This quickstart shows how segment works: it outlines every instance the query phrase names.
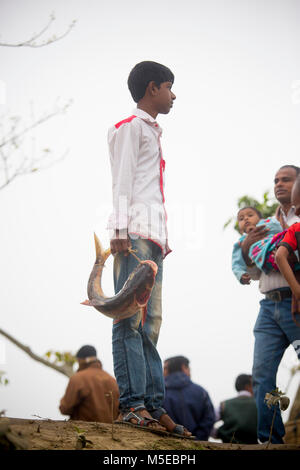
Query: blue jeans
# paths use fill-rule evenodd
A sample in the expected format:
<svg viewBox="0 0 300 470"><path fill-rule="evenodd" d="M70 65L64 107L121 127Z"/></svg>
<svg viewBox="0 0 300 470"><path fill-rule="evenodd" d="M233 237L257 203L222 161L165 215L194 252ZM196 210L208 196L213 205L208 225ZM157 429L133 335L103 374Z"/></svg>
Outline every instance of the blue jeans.
<svg viewBox="0 0 300 470"><path fill-rule="evenodd" d="M162 299L161 295L162 287L163 259L160 247L150 240L140 238L131 240L132 249L137 250L136 255L143 260L149 259L156 262L158 269L154 286L146 308L129 318L114 322L112 339L113 351L114 373L119 387L120 395L120 410L124 411L130 408L143 407L150 411L160 409L164 399L164 380L161 360L156 348L162 319ZM115 293L119 292L129 275L139 263L131 253L127 256L119 252L114 259L114 279Z"/></svg>
<svg viewBox="0 0 300 470"><path fill-rule="evenodd" d="M276 387L276 376L279 364L285 351L290 344L292 343L300 359L300 329L295 323L292 318L291 309L291 298L286 298L281 301L275 302L268 299L264 299L260 301L260 311L254 329L255 340L253 370L252 373L254 394L256 401L258 413L258 439L262 442L268 441L274 412L274 408L269 409L264 401L265 393L273 391ZM285 431L280 412L277 405L277 409L272 432L272 443L283 443L283 438Z"/></svg>

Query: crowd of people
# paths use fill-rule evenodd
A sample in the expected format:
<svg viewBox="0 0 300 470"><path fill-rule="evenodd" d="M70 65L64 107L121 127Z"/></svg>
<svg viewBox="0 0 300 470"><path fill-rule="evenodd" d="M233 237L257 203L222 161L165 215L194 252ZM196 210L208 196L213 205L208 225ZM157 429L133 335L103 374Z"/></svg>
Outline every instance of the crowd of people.
<svg viewBox="0 0 300 470"><path fill-rule="evenodd" d="M237 377L235 384L238 395L223 402L215 409L208 393L204 388L191 380L190 360L183 356L175 356L165 360L163 366L165 386L165 395L163 405L165 411L174 422L183 429L189 429L193 438L202 441L207 441L210 437L224 442L243 443L255 443L257 423L255 401L253 397L252 380L251 375L242 374ZM69 415L71 420L76 420L111 423L117 419L119 411L119 391L116 379L103 370L95 348L90 345L84 345L77 352L78 369L70 379L64 395L60 402L59 408L62 414Z"/></svg>
<svg viewBox="0 0 300 470"><path fill-rule="evenodd" d="M277 170L274 180L274 192L279 207L273 216L265 219L256 207L243 207L236 215L242 238L233 246L232 269L239 282L245 286L253 280L259 281L258 286L263 297L254 329L255 342L252 375L241 374L236 380L237 396L226 400L215 411L208 394L204 388L192 382L188 359L182 356L166 359L163 369L157 345L162 318L162 284L164 259L172 251L169 246L165 202L165 165L161 145L162 130L156 120L158 114L169 114L176 98L173 90L174 74L167 66L146 60L136 65L129 74L128 87L136 107L130 116L116 123L107 133L112 176L113 208L107 227L110 231L110 245L114 260L114 282L116 295L139 261L128 253L130 249L135 250L141 258L153 260L158 268L155 284L147 306L131 317L113 322L112 345L115 380L104 372L95 354L87 358L79 352L79 360L84 359L70 383L60 406L61 411L72 416L89 416L85 408L88 402L100 411L94 418L107 422L108 414L101 414L100 400L109 407L108 389L114 390L114 419L126 424L168 432L180 437L206 440L212 435L226 442L263 443L268 441L272 425L272 443L282 444L285 432L279 407L273 423L273 409L266 406L264 401L266 393L276 389L276 374L283 355L289 345L294 345L296 353L300 354L299 306L300 292L298 261L300 242L300 167L287 164ZM217 428L214 422L222 420L223 424Z"/></svg>

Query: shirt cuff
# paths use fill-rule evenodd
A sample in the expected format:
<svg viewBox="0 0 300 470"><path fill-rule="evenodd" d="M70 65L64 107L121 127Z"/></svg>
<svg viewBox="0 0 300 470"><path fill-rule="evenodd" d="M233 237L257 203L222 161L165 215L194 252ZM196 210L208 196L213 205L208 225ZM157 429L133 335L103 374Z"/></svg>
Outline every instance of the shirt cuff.
<svg viewBox="0 0 300 470"><path fill-rule="evenodd" d="M279 243L278 246L278 247L280 246L284 246L288 250L290 254L293 253L294 253L294 251L292 247L287 243L283 241Z"/></svg>

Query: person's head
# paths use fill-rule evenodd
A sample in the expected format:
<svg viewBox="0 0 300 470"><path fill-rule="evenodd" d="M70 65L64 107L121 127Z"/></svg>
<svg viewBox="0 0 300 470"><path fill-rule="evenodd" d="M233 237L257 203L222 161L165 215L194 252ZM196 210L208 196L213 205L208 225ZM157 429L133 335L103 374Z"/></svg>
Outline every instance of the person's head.
<svg viewBox="0 0 300 470"><path fill-rule="evenodd" d="M284 165L279 169L275 175L274 182L274 192L275 196L279 203L283 206L287 206L291 204L291 191L297 176L300 174L300 168L296 166L292 165Z"/></svg>
<svg viewBox="0 0 300 470"><path fill-rule="evenodd" d="M300 216L300 174L297 175L299 176L297 176L292 189L291 198L291 202L292 204L295 208L295 214L299 216Z"/></svg>
<svg viewBox="0 0 300 470"><path fill-rule="evenodd" d="M169 373L168 368L168 361L170 360L165 360L163 364L163 374L165 378Z"/></svg>
<svg viewBox="0 0 300 470"><path fill-rule="evenodd" d="M235 383L235 387L237 391L238 392L243 391L247 391L252 394L253 394L252 381L252 376L247 374L240 374L236 379Z"/></svg>
<svg viewBox="0 0 300 470"><path fill-rule="evenodd" d="M95 361L97 358L97 352L95 348L93 346L89 345L84 345L78 350L76 354L76 358L79 364L87 364L87 363Z"/></svg>
<svg viewBox="0 0 300 470"><path fill-rule="evenodd" d="M237 219L239 230L241 234L245 233L248 234L256 226L260 219L262 219L262 215L259 210L258 211L255 207L249 206L245 207L244 207L239 210L237 215Z"/></svg>
<svg viewBox="0 0 300 470"><path fill-rule="evenodd" d="M189 361L186 357L182 356L176 356L168 359L164 361L164 375L166 376L173 373L178 372L183 372L190 377L190 372Z"/></svg>
<svg viewBox="0 0 300 470"><path fill-rule="evenodd" d="M144 61L135 65L131 71L128 78L128 87L134 101L139 104L143 102L149 106L157 113L167 114L170 110L176 97L171 90L174 80L174 75L169 68L161 64L151 61Z"/></svg>

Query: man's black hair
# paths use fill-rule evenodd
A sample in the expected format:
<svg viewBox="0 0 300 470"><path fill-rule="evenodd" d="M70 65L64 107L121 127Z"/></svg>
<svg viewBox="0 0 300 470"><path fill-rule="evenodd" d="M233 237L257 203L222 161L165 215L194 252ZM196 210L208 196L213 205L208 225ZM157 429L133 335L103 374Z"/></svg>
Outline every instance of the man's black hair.
<svg viewBox="0 0 300 470"><path fill-rule="evenodd" d="M258 218L262 219L262 215L260 211L256 208L252 206L244 206L246 207L241 207L238 212L237 214L237 218L239 213L242 210L247 209L251 209L256 212L256 214L260 217Z"/></svg>
<svg viewBox="0 0 300 470"><path fill-rule="evenodd" d="M80 359L84 359L88 357L92 357L97 356L97 352L94 346L89 345L85 345L81 347L76 354L76 358Z"/></svg>
<svg viewBox="0 0 300 470"><path fill-rule="evenodd" d="M238 392L244 390L247 385L251 385L252 383L252 376L247 374L240 374L236 379L235 383L235 387Z"/></svg>
<svg viewBox="0 0 300 470"><path fill-rule="evenodd" d="M295 170L296 172L297 177L300 173L300 167L293 165L285 165L283 166L278 170L280 170L286 168L291 168Z"/></svg>
<svg viewBox="0 0 300 470"><path fill-rule="evenodd" d="M145 94L148 84L153 80L157 86L160 87L161 83L168 81L174 83L174 75L169 68L161 64L151 61L144 61L135 65L131 71L128 78L128 87L132 96L133 100L137 103Z"/></svg>
<svg viewBox="0 0 300 470"><path fill-rule="evenodd" d="M182 368L183 365L187 367L189 367L189 361L186 357L182 356L177 356L167 359L165 362L167 366L167 370L169 374L176 372L180 372Z"/></svg>

